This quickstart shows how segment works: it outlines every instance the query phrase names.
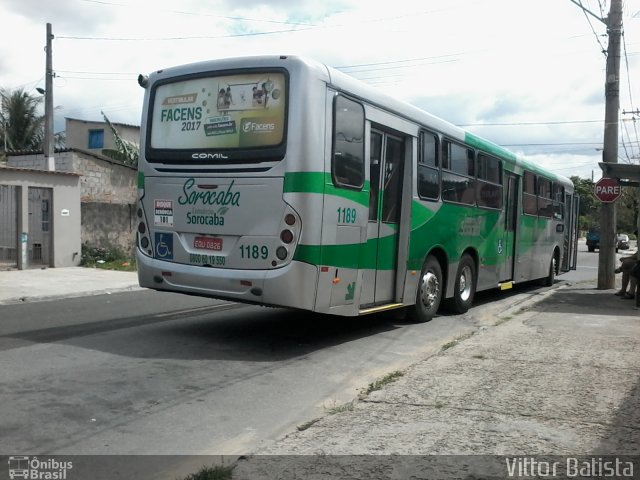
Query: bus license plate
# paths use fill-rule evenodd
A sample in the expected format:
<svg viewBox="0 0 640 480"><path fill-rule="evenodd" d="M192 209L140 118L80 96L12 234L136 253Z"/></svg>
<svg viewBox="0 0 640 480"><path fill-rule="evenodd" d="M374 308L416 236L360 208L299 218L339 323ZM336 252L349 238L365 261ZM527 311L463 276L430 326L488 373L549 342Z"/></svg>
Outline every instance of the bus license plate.
<svg viewBox="0 0 640 480"><path fill-rule="evenodd" d="M220 251L222 250L223 241L221 238L207 237L202 237L198 236L200 237L195 237L194 242L194 248L205 250Z"/></svg>

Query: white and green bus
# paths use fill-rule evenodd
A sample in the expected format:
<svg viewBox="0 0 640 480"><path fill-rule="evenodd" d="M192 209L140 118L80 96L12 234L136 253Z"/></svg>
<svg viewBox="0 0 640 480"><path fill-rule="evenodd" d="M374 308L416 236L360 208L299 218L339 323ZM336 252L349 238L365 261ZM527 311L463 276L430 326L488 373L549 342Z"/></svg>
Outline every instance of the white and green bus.
<svg viewBox="0 0 640 480"><path fill-rule="evenodd" d="M397 100L323 64L294 56L261 56L210 61L164 69L138 79L145 90L138 184L139 193L137 255L140 286L152 289L340 315L359 315L404 307L417 322L431 319L444 301L460 314L470 308L476 291L509 288L518 283L540 279L551 285L556 274L576 268L578 201L571 182L492 143L406 103Z"/></svg>

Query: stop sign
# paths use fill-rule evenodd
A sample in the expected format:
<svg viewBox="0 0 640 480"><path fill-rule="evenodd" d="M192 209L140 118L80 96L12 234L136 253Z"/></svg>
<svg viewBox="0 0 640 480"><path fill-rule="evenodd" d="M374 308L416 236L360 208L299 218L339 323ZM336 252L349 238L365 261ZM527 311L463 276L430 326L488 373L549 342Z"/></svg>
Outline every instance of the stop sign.
<svg viewBox="0 0 640 480"><path fill-rule="evenodd" d="M597 198L602 202L607 203L615 202L620 196L622 192L622 188L619 183L617 179L611 178L602 178L596 182L594 186L594 193Z"/></svg>

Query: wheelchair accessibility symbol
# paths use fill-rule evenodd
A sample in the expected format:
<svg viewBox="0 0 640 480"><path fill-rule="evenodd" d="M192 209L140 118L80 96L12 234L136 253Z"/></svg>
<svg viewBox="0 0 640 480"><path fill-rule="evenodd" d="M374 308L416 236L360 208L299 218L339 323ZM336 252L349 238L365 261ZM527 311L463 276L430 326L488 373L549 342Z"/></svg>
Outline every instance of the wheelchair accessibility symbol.
<svg viewBox="0 0 640 480"><path fill-rule="evenodd" d="M155 232L155 248L156 258L165 259L169 260L173 259L173 234L169 233L161 233Z"/></svg>

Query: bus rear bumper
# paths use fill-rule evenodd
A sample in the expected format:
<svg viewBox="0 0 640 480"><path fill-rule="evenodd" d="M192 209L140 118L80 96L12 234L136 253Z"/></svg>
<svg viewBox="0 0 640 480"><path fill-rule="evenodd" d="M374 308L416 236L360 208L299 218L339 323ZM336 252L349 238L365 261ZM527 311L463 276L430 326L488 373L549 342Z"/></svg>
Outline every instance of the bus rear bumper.
<svg viewBox="0 0 640 480"><path fill-rule="evenodd" d="M293 261L284 267L272 270L254 270L224 269L180 264L153 259L138 252L137 256L139 285L143 287L157 290L174 292L253 303L310 310L314 310L318 273L317 267L306 263Z"/></svg>

